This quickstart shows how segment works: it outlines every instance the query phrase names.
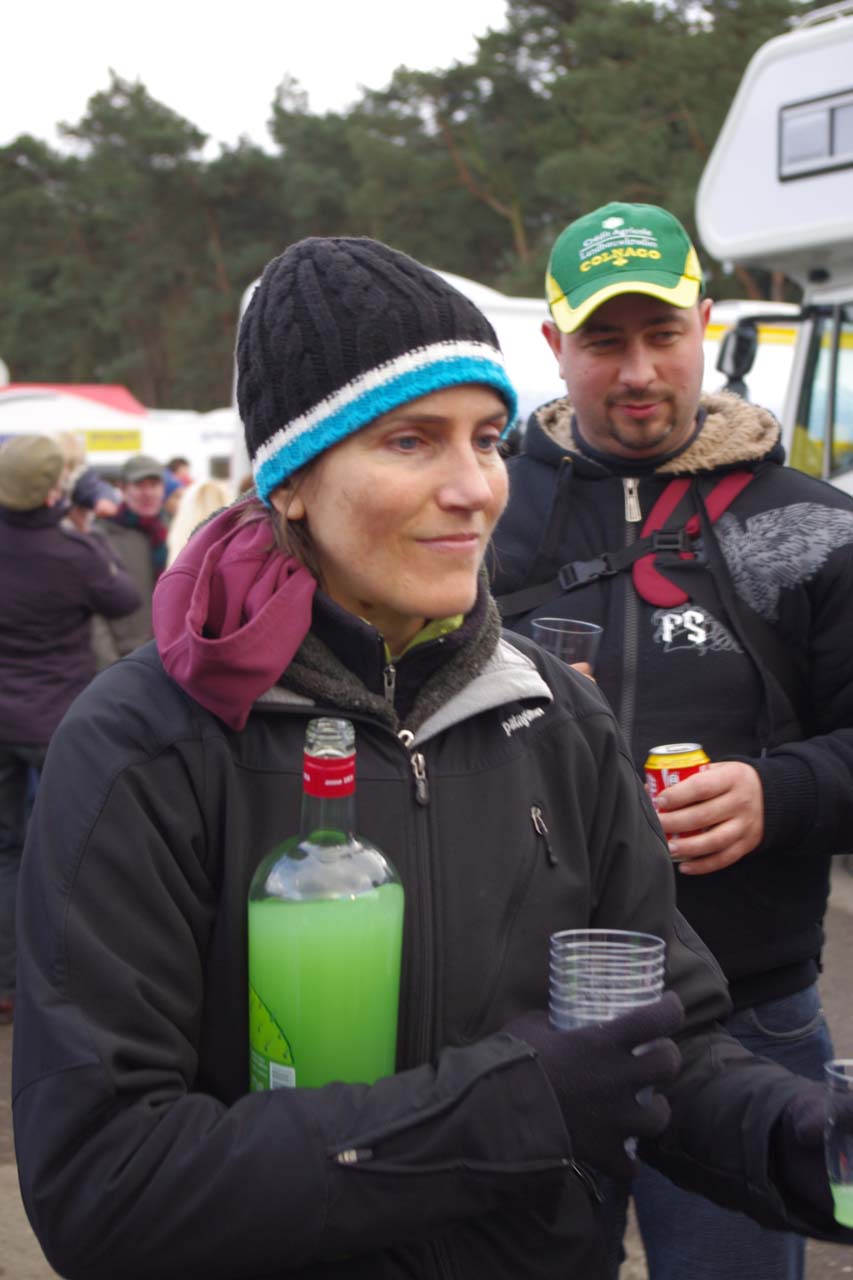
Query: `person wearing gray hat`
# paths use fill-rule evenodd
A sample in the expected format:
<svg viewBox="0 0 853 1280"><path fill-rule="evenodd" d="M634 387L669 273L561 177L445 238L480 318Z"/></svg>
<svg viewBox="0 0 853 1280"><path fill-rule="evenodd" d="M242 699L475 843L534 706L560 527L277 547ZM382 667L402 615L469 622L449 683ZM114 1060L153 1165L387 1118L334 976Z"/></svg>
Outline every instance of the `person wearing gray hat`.
<svg viewBox="0 0 853 1280"><path fill-rule="evenodd" d="M43 506L55 506L62 494L60 483L64 465L64 455L57 443L47 436L33 435L22 435L10 439L0 446L0 506L10 511L27 512Z"/></svg>
<svg viewBox="0 0 853 1280"><path fill-rule="evenodd" d="M69 705L95 674L89 627L93 613L120 615L136 608L140 597L126 573L115 564L100 542L62 527L64 454L58 444L48 436L21 435L0 445L0 736L0 1022L12 1020L15 979L15 892L25 833L28 789L32 774L40 771L50 738Z"/></svg>
<svg viewBox="0 0 853 1280"><path fill-rule="evenodd" d="M150 455L136 454L127 459L121 469L119 485L123 500L115 514L95 520L93 532L105 539L112 551L122 562L136 585L140 598L140 606L131 614L121 618L96 618L93 628L93 637L97 666L99 671L146 642L152 637L151 600L157 579L166 566L169 517L165 507L165 468Z"/></svg>
<svg viewBox="0 0 853 1280"><path fill-rule="evenodd" d="M121 485L137 484L147 479L163 481L165 467L149 455L137 454L127 459L121 468Z"/></svg>

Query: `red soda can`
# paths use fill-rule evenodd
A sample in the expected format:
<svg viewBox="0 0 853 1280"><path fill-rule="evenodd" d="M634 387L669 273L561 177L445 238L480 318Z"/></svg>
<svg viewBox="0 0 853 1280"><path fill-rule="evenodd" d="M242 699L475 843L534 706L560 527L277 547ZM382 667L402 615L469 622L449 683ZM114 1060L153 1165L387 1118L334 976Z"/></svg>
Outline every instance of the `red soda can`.
<svg viewBox="0 0 853 1280"><path fill-rule="evenodd" d="M687 742L661 745L652 748L645 763L645 776L651 801L656 809L658 798L664 789L697 773L705 770L709 766L710 761L701 744ZM683 832L682 837L697 834L697 832Z"/></svg>

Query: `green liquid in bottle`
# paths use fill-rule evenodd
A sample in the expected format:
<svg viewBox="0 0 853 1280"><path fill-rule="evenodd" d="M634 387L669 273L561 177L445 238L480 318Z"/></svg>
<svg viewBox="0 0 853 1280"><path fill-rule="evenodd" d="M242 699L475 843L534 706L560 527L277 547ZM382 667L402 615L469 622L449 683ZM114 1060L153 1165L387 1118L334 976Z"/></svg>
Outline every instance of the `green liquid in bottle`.
<svg viewBox="0 0 853 1280"><path fill-rule="evenodd" d="M853 1227L853 1184L840 1184L830 1183L834 1206L834 1215L837 1222L841 1225L848 1227Z"/></svg>
<svg viewBox="0 0 853 1280"><path fill-rule="evenodd" d="M301 901L270 898L249 903L250 1044L250 1080L252 1091L285 1085L313 1088L332 1081L369 1083L394 1072L404 893L399 883L388 883L355 896Z"/></svg>

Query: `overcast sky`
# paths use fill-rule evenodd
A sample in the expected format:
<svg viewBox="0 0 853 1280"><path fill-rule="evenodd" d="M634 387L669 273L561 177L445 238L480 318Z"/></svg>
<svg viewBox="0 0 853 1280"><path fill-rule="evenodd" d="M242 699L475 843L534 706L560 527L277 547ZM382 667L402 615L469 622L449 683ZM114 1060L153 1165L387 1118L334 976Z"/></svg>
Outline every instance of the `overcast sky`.
<svg viewBox="0 0 853 1280"><path fill-rule="evenodd" d="M90 95L107 87L110 67L127 80L141 79L150 94L181 114L218 142L233 144L244 133L260 145L270 145L266 124L275 90L285 73L295 75L309 95L309 107L315 111L343 109L354 101L361 87L383 88L399 64L427 70L467 59L475 50L477 36L505 25L506 0L263 0L235 0L231 3L202 0L19 0L3 11L4 58L0 82L0 146L24 132L57 144L56 123L77 123Z"/></svg>

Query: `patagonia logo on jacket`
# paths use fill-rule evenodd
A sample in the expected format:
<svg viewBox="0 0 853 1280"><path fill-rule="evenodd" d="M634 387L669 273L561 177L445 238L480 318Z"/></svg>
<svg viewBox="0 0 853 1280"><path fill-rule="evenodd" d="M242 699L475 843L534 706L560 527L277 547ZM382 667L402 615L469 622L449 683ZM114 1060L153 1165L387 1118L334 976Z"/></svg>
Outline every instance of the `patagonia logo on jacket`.
<svg viewBox="0 0 853 1280"><path fill-rule="evenodd" d="M502 727L507 736L511 737L516 730L529 727L530 723L545 714L544 708L539 707L534 709L524 711L513 716L506 720L502 721Z"/></svg>

